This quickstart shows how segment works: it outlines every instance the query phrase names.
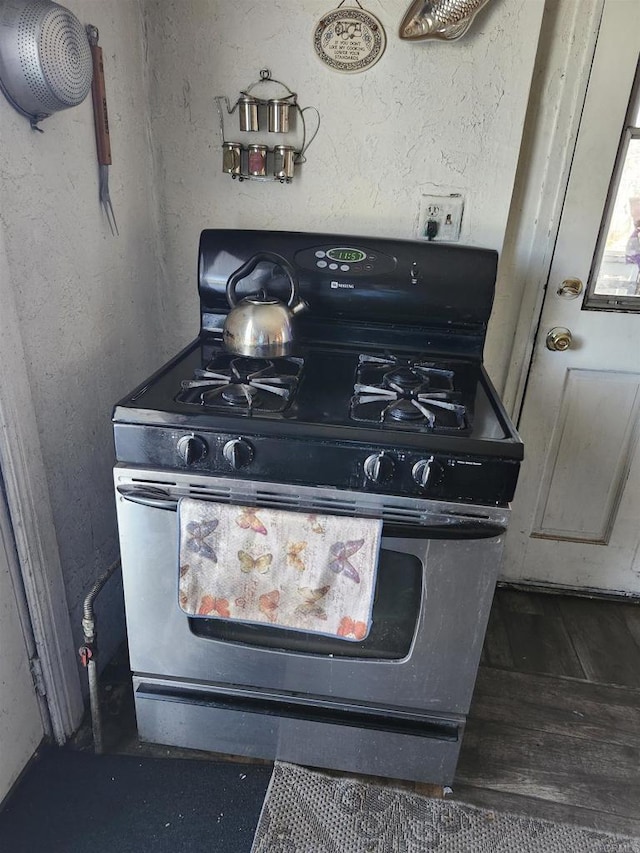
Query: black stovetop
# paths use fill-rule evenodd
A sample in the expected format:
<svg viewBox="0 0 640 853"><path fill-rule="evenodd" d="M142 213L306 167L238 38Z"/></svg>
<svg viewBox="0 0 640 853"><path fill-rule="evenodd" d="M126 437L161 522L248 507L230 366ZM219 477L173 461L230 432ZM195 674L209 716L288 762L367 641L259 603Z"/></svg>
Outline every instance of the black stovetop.
<svg viewBox="0 0 640 853"><path fill-rule="evenodd" d="M482 366L482 355L495 287L497 252L478 248L356 236L233 229L203 230L199 248L200 337L115 406L113 421L118 463L212 475L426 496L441 499L504 504L512 498L523 446ZM272 364L236 358L222 349L222 334L229 307L225 288L241 269L253 270L236 284L237 299L262 290L285 303L294 299L296 288L309 309L294 318L295 347L289 358Z"/></svg>
<svg viewBox="0 0 640 853"><path fill-rule="evenodd" d="M227 403L217 393L202 405L200 401L200 388L184 389L183 383L200 377L203 371L224 373L236 357L226 354L219 337L215 335L196 340L146 382L118 403L114 412L114 422L233 432L252 434L322 438L393 447L421 448L426 446L439 452L472 453L522 459L522 444L510 423L490 382L480 363L463 359L439 358L432 353L399 351L393 355L401 362L425 364L454 374L455 400L464 404L467 413L462 427L450 419L441 426L430 427L425 421L381 419L376 414L364 419L360 406L354 405L354 386L363 378L377 380L375 366L362 362L362 349L335 345L309 344L298 347L290 358L274 361L275 372L291 379L296 385L290 400L262 394L267 403L248 405L244 396L236 405ZM392 357L388 350L370 347L368 355L383 359ZM258 381L263 387L270 381L268 376Z"/></svg>

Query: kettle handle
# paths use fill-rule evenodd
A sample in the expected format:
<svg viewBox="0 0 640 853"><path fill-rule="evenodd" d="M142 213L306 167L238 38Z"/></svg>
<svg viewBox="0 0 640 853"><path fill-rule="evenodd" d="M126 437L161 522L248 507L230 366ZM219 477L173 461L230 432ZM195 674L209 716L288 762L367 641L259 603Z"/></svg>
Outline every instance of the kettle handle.
<svg viewBox="0 0 640 853"><path fill-rule="evenodd" d="M226 288L227 299L231 308L235 307L237 303L236 292L236 287L239 282L253 271L260 262L266 261L281 266L289 278L291 289L290 296L286 304L292 310L297 307L296 303L303 303L299 295L297 276L293 265L285 258L278 254L270 252L260 252L250 258L229 277Z"/></svg>

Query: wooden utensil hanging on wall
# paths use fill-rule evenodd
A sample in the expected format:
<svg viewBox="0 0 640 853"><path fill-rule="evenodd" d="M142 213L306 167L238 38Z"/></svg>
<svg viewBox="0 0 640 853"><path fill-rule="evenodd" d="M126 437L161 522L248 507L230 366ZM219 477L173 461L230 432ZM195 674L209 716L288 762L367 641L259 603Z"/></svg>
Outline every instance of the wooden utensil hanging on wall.
<svg viewBox="0 0 640 853"><path fill-rule="evenodd" d="M99 36L97 28L90 24L86 28L91 50L93 67L92 94L97 156L99 168L100 202L106 214L113 235L119 234L109 192L109 168L112 164L112 160L103 58L103 52L98 43Z"/></svg>

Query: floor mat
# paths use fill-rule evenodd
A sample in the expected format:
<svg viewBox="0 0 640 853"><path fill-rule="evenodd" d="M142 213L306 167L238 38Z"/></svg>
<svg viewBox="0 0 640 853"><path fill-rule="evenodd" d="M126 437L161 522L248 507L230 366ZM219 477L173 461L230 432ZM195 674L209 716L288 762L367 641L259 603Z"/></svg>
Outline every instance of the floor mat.
<svg viewBox="0 0 640 853"><path fill-rule="evenodd" d="M391 853L396 850L408 853L567 853L640 853L640 840L600 833L575 826L472 807L455 801L431 799L396 788L385 787L346 776L331 775L280 762L276 762L251 853Z"/></svg>
<svg viewBox="0 0 640 853"><path fill-rule="evenodd" d="M141 853L146 850L155 853L241 853L249 851L271 773L271 767L218 761L109 755L99 755L49 747L40 753L0 813L0 850L10 853L114 853Z"/></svg>

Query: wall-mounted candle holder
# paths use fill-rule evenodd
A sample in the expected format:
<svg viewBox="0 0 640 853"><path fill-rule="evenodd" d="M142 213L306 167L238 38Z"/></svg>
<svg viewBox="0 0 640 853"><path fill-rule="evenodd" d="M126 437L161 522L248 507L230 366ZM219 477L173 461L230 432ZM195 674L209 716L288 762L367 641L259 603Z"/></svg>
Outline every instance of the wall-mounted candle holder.
<svg viewBox="0 0 640 853"><path fill-rule="evenodd" d="M269 69L262 69L258 80L242 91L232 106L227 96L220 95L215 97L219 118L222 143L222 171L241 181L246 179L290 183L294 176L296 166L306 162L305 153L317 134L320 126L320 115L315 107L300 108L297 99L297 94L282 82L272 79ZM300 145L288 144L277 144L272 146L262 141L256 142L227 141L225 137L225 107L227 116L238 112L238 132L243 133L257 133L265 130L269 133L286 134L299 130L296 126L299 118L302 135ZM271 84L283 90L269 97L260 98L251 92L254 88L265 84ZM316 124L312 134L308 135L307 114L311 111L316 115Z"/></svg>

